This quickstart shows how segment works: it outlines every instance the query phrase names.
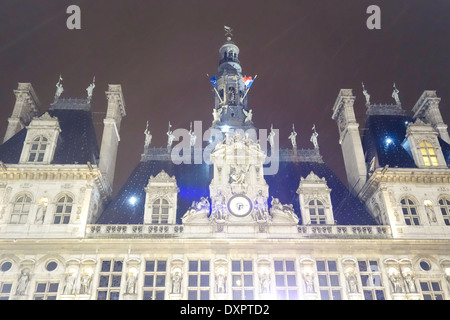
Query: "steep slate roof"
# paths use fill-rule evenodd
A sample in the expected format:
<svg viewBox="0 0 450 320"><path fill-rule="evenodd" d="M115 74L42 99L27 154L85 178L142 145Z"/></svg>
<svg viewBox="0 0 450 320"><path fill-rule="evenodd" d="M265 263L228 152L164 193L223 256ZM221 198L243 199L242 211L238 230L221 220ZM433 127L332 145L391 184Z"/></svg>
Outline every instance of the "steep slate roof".
<svg viewBox="0 0 450 320"><path fill-rule="evenodd" d="M181 218L191 205L193 201L197 201L202 197L209 196L209 185L213 176L213 166L206 164L185 164L175 165L169 160L151 160L140 162L124 185L100 217L97 223L102 224L142 224L144 219L145 188L151 175L156 176L162 169L171 176L175 176L179 190L177 208L177 223L181 223ZM317 162L280 162L279 172L275 175L264 176L269 186L269 206L272 196L280 199L281 203L286 204L293 203L295 212L301 220L299 199L297 191L301 177L305 177L312 171L320 177L325 177L328 187L332 189L331 197L335 219L340 225L373 225L377 224L359 200L351 194L345 186L326 164ZM136 201L134 205L129 201L133 196Z"/></svg>
<svg viewBox="0 0 450 320"><path fill-rule="evenodd" d="M62 99L51 106L47 112L53 117L57 117L61 131L58 140L52 164L84 164L89 161L93 164L98 164L99 150L91 113L90 105L86 103L86 100L76 99ZM0 145L0 161L7 164L16 164L19 162L23 144L25 140L27 132L26 127L17 133L2 145Z"/></svg>
<svg viewBox="0 0 450 320"><path fill-rule="evenodd" d="M410 168L417 168L415 163L408 143L406 137L406 130L409 123L414 121L411 116L401 115L370 115L366 121L366 127L362 138L363 148L366 158L366 163L370 163L374 156L378 158L379 167L383 167L389 164L389 167ZM438 139L447 163L450 164L450 145L438 137ZM387 143L388 138L392 141Z"/></svg>

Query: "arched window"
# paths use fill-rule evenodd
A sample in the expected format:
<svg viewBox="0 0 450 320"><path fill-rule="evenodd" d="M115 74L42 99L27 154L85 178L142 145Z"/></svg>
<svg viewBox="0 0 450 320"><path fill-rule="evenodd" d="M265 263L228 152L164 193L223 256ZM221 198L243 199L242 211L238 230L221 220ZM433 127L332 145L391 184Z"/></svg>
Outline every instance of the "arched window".
<svg viewBox="0 0 450 320"><path fill-rule="evenodd" d="M152 223L155 224L168 224L169 210L169 202L162 198L158 198L160 199L156 199L153 203L152 214Z"/></svg>
<svg viewBox="0 0 450 320"><path fill-rule="evenodd" d="M70 216L72 211L73 199L73 198L68 195L61 196L58 200L56 204L56 208L53 223L56 224L68 224L70 220Z"/></svg>
<svg viewBox="0 0 450 320"><path fill-rule="evenodd" d="M32 141L29 154L28 161L29 162L41 162L44 160L44 156L48 143L48 139L43 136L38 136Z"/></svg>
<svg viewBox="0 0 450 320"><path fill-rule="evenodd" d="M450 201L448 198L444 197L439 200L439 204L440 208L444 221L446 225L450 226Z"/></svg>
<svg viewBox="0 0 450 320"><path fill-rule="evenodd" d="M313 224L326 224L325 208L322 202L316 199L310 201L308 205L309 205L310 223Z"/></svg>
<svg viewBox="0 0 450 320"><path fill-rule="evenodd" d="M29 213L32 200L29 196L25 195L19 195L14 203L13 210L11 215L10 222L12 224L24 224L27 222Z"/></svg>
<svg viewBox="0 0 450 320"><path fill-rule="evenodd" d="M437 156L435 152L435 150L431 143L430 143L426 141L423 141L419 143L419 147L425 166L438 166Z"/></svg>
<svg viewBox="0 0 450 320"><path fill-rule="evenodd" d="M401 200L401 202L402 210L406 225L420 225L420 218L417 211L417 207L414 201L407 197Z"/></svg>

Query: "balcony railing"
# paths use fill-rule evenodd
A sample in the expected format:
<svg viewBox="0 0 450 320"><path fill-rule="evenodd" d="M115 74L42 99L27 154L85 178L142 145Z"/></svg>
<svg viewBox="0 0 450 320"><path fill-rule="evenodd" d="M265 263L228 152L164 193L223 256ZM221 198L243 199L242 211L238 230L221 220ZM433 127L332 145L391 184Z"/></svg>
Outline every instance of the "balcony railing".
<svg viewBox="0 0 450 320"><path fill-rule="evenodd" d="M187 238L191 237L188 233L184 233L184 225L97 225L87 225L86 230L86 238L151 238L155 237L160 238L172 238L179 237ZM365 238L392 238L390 226L355 226L333 225L299 225L297 228L298 233L292 234L292 238ZM211 236L211 234L205 234L205 237ZM192 236L198 237L198 233Z"/></svg>

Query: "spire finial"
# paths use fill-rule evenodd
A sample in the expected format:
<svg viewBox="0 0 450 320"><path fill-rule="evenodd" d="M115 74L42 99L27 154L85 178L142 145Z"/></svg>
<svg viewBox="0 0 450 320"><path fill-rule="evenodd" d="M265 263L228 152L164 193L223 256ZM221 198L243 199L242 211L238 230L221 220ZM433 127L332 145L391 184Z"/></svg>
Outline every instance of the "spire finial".
<svg viewBox="0 0 450 320"><path fill-rule="evenodd" d="M225 34L227 41L231 41L231 37L233 36L232 33L233 30L229 27L228 26L224 26Z"/></svg>

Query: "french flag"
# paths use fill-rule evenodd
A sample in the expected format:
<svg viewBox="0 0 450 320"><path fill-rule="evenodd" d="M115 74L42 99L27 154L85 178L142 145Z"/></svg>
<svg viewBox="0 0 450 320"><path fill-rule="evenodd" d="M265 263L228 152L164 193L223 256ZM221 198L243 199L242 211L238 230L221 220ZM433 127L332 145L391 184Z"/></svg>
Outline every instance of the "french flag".
<svg viewBox="0 0 450 320"><path fill-rule="evenodd" d="M243 77L242 80L248 89L249 88L250 88L254 80L251 76L247 77Z"/></svg>

